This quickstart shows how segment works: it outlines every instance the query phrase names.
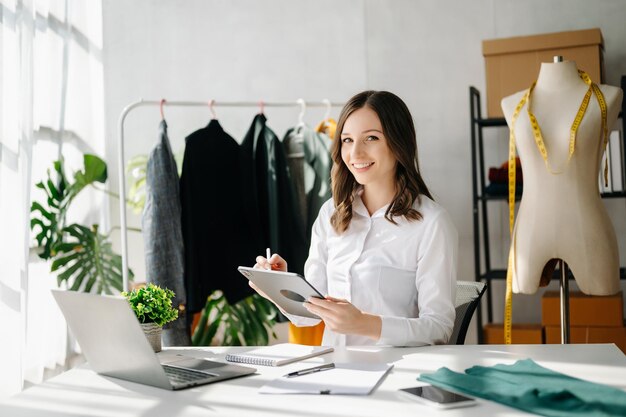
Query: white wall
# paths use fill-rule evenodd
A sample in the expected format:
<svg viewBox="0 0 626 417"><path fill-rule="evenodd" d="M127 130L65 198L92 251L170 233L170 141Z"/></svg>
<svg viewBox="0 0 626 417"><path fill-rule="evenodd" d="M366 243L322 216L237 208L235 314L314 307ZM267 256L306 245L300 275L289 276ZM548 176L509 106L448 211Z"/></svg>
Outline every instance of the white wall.
<svg viewBox="0 0 626 417"><path fill-rule="evenodd" d="M437 199L449 210L461 236L459 279L474 280L468 87L472 84L484 92L485 80L481 41L486 39L600 27L604 36L607 83L617 85L626 68L626 49L622 48L626 33L626 7L621 0L594 2L579 0L526 1L500 0L446 0L440 1L392 0L209 0L132 1L112 0L103 3L107 146L111 186L117 190L116 158L117 118L125 105L138 99L227 100L273 101L298 99L343 101L362 89L388 89L405 99L415 118L422 171ZM140 108L127 118L125 155L147 154L156 141L159 118L157 108ZM209 121L208 109L165 108L173 149L182 149L185 136ZM506 206L492 207L493 264L504 269L508 240ZM216 108L223 127L240 141L257 110ZM518 321L539 321L539 296L515 296L513 317ZM506 159L507 129L486 132L486 140L499 143L487 152L487 165L498 165ZM297 108L285 110L267 109L268 123L280 137L297 119ZM616 223L622 264L626 264L624 202L608 202ZM139 277L143 278L143 259L140 236L131 234L130 264ZM502 313L503 282L496 282L493 289L497 315ZM309 111L305 119L311 124L320 120L324 110ZM117 205L112 204L112 223L118 224ZM473 325L467 342L476 341ZM130 224L140 224L136 216Z"/></svg>

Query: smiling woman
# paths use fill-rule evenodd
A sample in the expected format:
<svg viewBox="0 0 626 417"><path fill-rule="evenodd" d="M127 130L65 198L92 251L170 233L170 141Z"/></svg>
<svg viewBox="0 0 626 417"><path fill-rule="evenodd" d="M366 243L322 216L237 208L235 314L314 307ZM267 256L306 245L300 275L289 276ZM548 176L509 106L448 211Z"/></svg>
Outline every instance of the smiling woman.
<svg viewBox="0 0 626 417"><path fill-rule="evenodd" d="M452 331L455 315L456 269L458 240L457 233L446 211L434 201L419 171L415 130L410 112L402 100L390 92L365 91L350 99L341 113L332 150L333 165L332 174L333 198L324 204L313 227L310 252L305 267L305 278L326 295L324 299L311 298L303 305L325 322L324 345L340 345L389 344L399 346L437 344L446 343ZM259 255L255 267L287 271L287 263L277 253L268 259ZM296 326L309 326L317 324L319 320L286 314Z"/></svg>
<svg viewBox="0 0 626 417"><path fill-rule="evenodd" d="M353 175L356 182L367 187L367 194L364 189L362 198L370 214L386 204L386 202L392 199L394 194L395 173L397 161L390 148L383 132L380 120L374 111L366 106L355 111L347 121L341 134L341 156L345 165Z"/></svg>
<svg viewBox="0 0 626 417"><path fill-rule="evenodd" d="M420 220L420 213L412 209L413 201L421 195L433 199L420 174L415 130L410 112L403 101L392 93L367 91L354 96L344 107L338 125L341 140L336 143L332 150L333 159L335 163L333 167L333 195L337 203L337 211L332 218L333 226L339 231L345 230L349 224L351 213L349 209L355 188L359 184L363 186L362 200L371 214L382 206L389 205L384 216L393 223L392 215L406 215L412 219ZM367 160L368 157L380 160ZM379 167L373 166L378 161ZM394 204L388 204L393 200Z"/></svg>

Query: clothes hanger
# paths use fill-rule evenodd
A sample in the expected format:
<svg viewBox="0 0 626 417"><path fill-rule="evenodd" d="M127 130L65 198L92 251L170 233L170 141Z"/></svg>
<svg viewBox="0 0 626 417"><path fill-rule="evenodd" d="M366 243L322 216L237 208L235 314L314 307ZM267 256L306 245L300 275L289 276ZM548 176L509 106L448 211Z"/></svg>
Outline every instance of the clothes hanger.
<svg viewBox="0 0 626 417"><path fill-rule="evenodd" d="M211 113L213 121L218 119L214 108L215 101L214 99L210 99L208 103L209 109Z"/></svg>
<svg viewBox="0 0 626 417"><path fill-rule="evenodd" d="M306 104L304 100L305 99L300 98L298 100L297 98L297 103L301 106L301 110L298 117L298 123L297 127L298 129L305 126L304 119L304 115L306 111Z"/></svg>
<svg viewBox="0 0 626 417"><path fill-rule="evenodd" d="M265 105L263 100L260 100L259 103L259 114L265 115L264 114L264 107Z"/></svg>
<svg viewBox="0 0 626 417"><path fill-rule="evenodd" d="M327 121L329 120L331 112L331 104L330 100L325 98L321 101L326 105L326 109L323 120L325 126L327 125Z"/></svg>
<svg viewBox="0 0 626 417"><path fill-rule="evenodd" d="M162 98L160 102L160 107L159 105L161 120L163 121L165 120L164 116L164 112L163 109L165 102L166 104L166 99Z"/></svg>
<svg viewBox="0 0 626 417"><path fill-rule="evenodd" d="M326 105L326 109L324 117L320 123L319 123L315 129L319 133L323 133L332 139L335 134L336 126L336 122L331 116L331 111L332 105L329 99L323 99L322 102Z"/></svg>

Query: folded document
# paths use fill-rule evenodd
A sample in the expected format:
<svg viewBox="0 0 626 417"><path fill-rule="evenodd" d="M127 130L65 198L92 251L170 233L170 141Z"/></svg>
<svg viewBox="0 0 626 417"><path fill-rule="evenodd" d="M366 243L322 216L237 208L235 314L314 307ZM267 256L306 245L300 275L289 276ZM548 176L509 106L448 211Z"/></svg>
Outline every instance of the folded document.
<svg viewBox="0 0 626 417"><path fill-rule="evenodd" d="M263 394L328 394L351 395L367 395L371 393L393 366L392 364L378 363L336 363L333 369L308 374L289 378L285 376L276 379L261 387L259 392Z"/></svg>

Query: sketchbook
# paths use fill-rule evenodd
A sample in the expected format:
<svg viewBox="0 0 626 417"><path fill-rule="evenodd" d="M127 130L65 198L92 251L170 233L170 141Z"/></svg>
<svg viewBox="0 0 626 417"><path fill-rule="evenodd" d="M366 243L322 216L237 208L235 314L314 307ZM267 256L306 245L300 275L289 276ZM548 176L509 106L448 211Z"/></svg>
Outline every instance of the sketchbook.
<svg viewBox="0 0 626 417"><path fill-rule="evenodd" d="M279 366L306 359L316 356L331 352L335 349L331 347L319 346L311 346L287 343L274 345L260 348L245 352L233 354L227 354L225 358L227 361L265 366Z"/></svg>
<svg viewBox="0 0 626 417"><path fill-rule="evenodd" d="M320 394L353 395L369 395L379 384L393 366L392 364L382 363L336 363L335 368L291 378L284 376L276 379L261 387L259 392L263 394Z"/></svg>

